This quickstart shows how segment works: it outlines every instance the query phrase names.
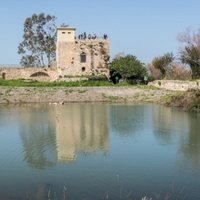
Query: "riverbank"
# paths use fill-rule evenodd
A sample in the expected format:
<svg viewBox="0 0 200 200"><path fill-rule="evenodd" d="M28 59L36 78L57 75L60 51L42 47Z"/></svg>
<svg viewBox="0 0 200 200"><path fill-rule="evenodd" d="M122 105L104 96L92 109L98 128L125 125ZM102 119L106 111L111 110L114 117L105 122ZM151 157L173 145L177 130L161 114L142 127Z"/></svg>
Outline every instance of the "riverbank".
<svg viewBox="0 0 200 200"><path fill-rule="evenodd" d="M178 92L175 94L173 94L165 95L163 99L162 100L162 104L163 102L165 106L166 105L172 107L179 107L185 111L196 112L200 113L200 90L187 90L189 91L182 92Z"/></svg>
<svg viewBox="0 0 200 200"><path fill-rule="evenodd" d="M105 86L91 87L87 86L79 87L20 87L0 86L0 104L12 104L35 103L62 104L68 103L79 102L96 102L119 103L157 103L172 107L179 107L185 111L200 112L200 90L177 91L158 88L153 86L139 85L133 86Z"/></svg>
<svg viewBox="0 0 200 200"><path fill-rule="evenodd" d="M115 86L109 87L18 87L0 86L0 104L6 104L35 103L41 103L58 104L62 104L72 102L105 102L128 103L132 103L151 102L156 103L161 102L166 95L171 96L176 94L178 92L162 89L157 89L156 87L148 86L136 86L114 87Z"/></svg>

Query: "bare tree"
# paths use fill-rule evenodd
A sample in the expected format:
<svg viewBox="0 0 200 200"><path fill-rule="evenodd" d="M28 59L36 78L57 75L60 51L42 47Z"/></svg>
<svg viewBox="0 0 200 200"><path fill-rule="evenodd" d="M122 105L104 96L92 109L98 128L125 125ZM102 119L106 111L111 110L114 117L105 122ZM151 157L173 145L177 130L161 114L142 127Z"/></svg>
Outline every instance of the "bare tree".
<svg viewBox="0 0 200 200"><path fill-rule="evenodd" d="M180 48L179 52L180 54L180 60L184 63L190 66L190 67L192 71L192 78L200 78L200 30L199 30L196 32L191 33L191 31L192 30L188 29L186 31L178 35L177 40L184 44L184 47Z"/></svg>

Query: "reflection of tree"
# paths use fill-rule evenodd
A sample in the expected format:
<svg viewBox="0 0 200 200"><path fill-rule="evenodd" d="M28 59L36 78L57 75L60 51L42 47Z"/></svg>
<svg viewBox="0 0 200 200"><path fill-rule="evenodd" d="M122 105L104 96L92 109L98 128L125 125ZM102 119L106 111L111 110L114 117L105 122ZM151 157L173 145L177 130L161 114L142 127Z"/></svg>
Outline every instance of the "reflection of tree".
<svg viewBox="0 0 200 200"><path fill-rule="evenodd" d="M172 143L175 135L177 133L182 133L182 130L187 130L188 126L188 118L187 113L170 108L162 106L153 106L152 109L153 109L152 114L152 123L154 131L154 133L157 139L159 139L161 143L168 144Z"/></svg>
<svg viewBox="0 0 200 200"><path fill-rule="evenodd" d="M40 169L47 168L54 166L56 162L55 148L55 138L54 129L48 121L48 114L45 109L45 113L40 111L41 108L37 109L32 107L33 108L28 108L21 114L23 115L19 115L21 124L20 127L21 127L20 134L23 143L25 160L28 164L31 167Z"/></svg>
<svg viewBox="0 0 200 200"><path fill-rule="evenodd" d="M190 160L195 167L200 168L200 116L199 116L195 114L188 114L189 122L189 126L188 135L187 139L182 140L181 143L181 150L186 158L186 162L189 163Z"/></svg>
<svg viewBox="0 0 200 200"><path fill-rule="evenodd" d="M138 130L143 128L145 117L144 119L145 111L145 106L135 105L136 106L130 105L112 105L114 106L110 106L110 120L111 126L115 133L122 135L127 135L136 133L137 131Z"/></svg>
<svg viewBox="0 0 200 200"><path fill-rule="evenodd" d="M171 145L174 141L177 146L179 146L179 153L180 153L185 156L183 157L179 157L179 161L184 162L180 164L185 166L185 165L193 163L194 167L200 167L200 130L200 116L196 114L187 113L182 111L171 108L169 108L161 106L153 106L153 116L153 120L152 124L153 124L154 133L157 139L162 143L170 145Z"/></svg>

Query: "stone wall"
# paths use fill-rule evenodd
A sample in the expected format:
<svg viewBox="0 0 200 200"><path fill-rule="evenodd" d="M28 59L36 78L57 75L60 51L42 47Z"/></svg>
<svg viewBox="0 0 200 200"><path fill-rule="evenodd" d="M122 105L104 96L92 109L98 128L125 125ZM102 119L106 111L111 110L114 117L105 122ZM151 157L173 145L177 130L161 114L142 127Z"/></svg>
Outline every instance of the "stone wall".
<svg viewBox="0 0 200 200"><path fill-rule="evenodd" d="M100 39L95 39L75 40L74 42L58 41L57 44L57 67L59 71L59 76L63 77L64 76L83 76L96 75L100 75L102 74L107 76L109 75L108 64L109 56L108 58L109 52L109 41L104 39ZM86 62L81 62L81 58L80 57L83 52L86 56Z"/></svg>
<svg viewBox="0 0 200 200"><path fill-rule="evenodd" d="M164 89L178 91L186 91L192 89L200 89L200 80L190 81L171 80L158 80L151 82L147 85L153 86Z"/></svg>
<svg viewBox="0 0 200 200"><path fill-rule="evenodd" d="M54 81L58 79L58 75L57 70L56 68L40 68L36 67L24 68L11 68L5 67L7 68L0 68L0 77L7 80L18 79L36 80L41 81Z"/></svg>

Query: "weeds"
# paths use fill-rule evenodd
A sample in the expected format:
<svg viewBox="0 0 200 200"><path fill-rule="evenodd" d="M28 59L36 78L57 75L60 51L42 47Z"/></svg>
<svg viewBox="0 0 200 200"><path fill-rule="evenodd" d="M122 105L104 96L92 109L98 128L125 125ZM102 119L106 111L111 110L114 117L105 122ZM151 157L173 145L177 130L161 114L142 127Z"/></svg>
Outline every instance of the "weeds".
<svg viewBox="0 0 200 200"><path fill-rule="evenodd" d="M120 100L118 99L121 97L115 96L104 96L107 98L111 101L113 102L114 101Z"/></svg>
<svg viewBox="0 0 200 200"><path fill-rule="evenodd" d="M188 110L194 112L200 112L200 90L195 90L197 91L189 91L192 92L193 95L191 95L192 97L191 98L191 102L188 107Z"/></svg>
<svg viewBox="0 0 200 200"><path fill-rule="evenodd" d="M74 92L76 90L71 89L67 89L66 91L65 89L65 94L70 94Z"/></svg>
<svg viewBox="0 0 200 200"><path fill-rule="evenodd" d="M178 101L179 101L183 98L184 92L175 92L177 93L169 94L168 94L161 98L161 102L167 105L171 105L170 104L175 102Z"/></svg>

